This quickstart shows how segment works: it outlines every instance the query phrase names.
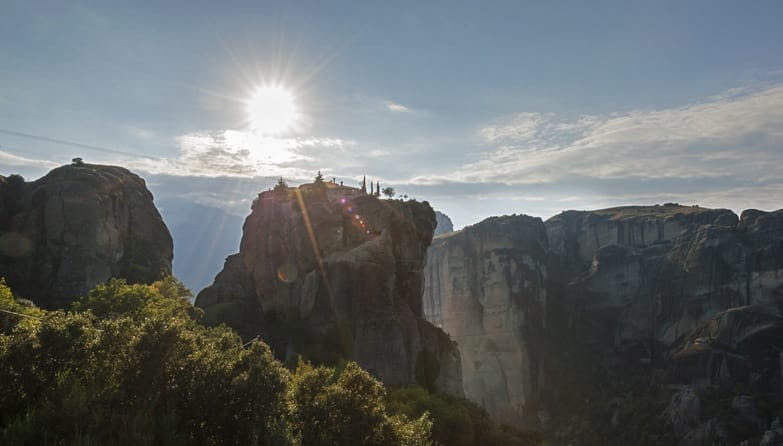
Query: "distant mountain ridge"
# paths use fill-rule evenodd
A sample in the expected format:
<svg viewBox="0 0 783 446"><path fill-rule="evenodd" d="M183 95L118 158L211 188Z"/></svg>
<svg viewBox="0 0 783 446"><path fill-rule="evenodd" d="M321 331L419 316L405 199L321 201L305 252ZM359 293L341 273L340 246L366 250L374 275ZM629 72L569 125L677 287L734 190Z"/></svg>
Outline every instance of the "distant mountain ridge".
<svg viewBox="0 0 783 446"><path fill-rule="evenodd" d="M173 274L195 294L212 283L215 276L222 268L225 258L238 250L241 237L241 230L244 219L217 207L199 204L189 200L172 197L168 197L158 202L159 209L171 232L174 243L174 251Z"/></svg>

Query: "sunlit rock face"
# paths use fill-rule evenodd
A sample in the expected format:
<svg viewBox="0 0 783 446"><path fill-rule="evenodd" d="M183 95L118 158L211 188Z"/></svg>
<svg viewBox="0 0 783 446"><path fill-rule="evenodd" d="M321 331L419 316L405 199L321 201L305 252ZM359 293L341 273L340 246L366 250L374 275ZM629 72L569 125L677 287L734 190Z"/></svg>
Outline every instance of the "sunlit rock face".
<svg viewBox="0 0 783 446"><path fill-rule="evenodd" d="M490 218L460 231L436 237L428 255L424 307L427 319L444 329L457 342L462 360L463 383L466 396L479 403L498 419L508 422L516 422L521 417L526 400L536 384L538 361L525 335L530 331L540 331L545 323L547 265L547 234L541 219L524 216Z"/></svg>
<svg viewBox="0 0 783 446"><path fill-rule="evenodd" d="M413 201L383 200L353 188L324 183L261 193L244 224L240 252L228 258L225 266L212 285L200 292L195 303L204 309L209 322L227 322L249 338L259 333L280 356L289 358L303 352L292 331L273 327L303 324L305 331L320 340L336 336L340 355L355 360L389 385L422 384L453 394L462 395L459 354L447 335L422 318L423 268L435 226L435 216L429 204Z"/></svg>
<svg viewBox="0 0 783 446"><path fill-rule="evenodd" d="M0 229L0 275L6 278L11 288L20 295L33 300L38 305L49 308L62 308L98 284L115 277L124 278L133 283L149 283L171 273L173 246L170 234L153 203L153 197L140 177L121 167L81 164L56 168L40 179L27 183L18 181L18 177L0 177Z"/></svg>

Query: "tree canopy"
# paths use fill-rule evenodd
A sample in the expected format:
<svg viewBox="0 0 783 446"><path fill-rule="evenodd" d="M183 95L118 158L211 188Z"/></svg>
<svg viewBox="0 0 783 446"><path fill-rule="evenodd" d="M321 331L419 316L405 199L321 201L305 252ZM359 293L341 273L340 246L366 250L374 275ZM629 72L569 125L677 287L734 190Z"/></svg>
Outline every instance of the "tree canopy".
<svg viewBox="0 0 783 446"><path fill-rule="evenodd" d="M322 445L330 444L429 445L431 423L426 414L419 414L412 420L403 414L390 415L385 406L386 393L383 385L351 361L338 369L312 366L302 361L293 374L273 357L268 345L256 339L244 345L238 335L225 326L208 328L199 323L203 314L184 299L189 293L176 279L168 278L149 285L130 285L118 279L98 286L72 305L71 311L46 311L15 297L4 282L0 282L0 400L0 444L235 445Z"/></svg>

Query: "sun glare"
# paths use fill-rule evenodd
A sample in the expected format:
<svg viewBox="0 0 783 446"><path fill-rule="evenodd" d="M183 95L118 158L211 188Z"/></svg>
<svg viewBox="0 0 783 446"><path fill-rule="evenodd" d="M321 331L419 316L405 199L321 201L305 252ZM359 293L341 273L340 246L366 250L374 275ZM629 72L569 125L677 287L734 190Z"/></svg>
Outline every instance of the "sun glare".
<svg viewBox="0 0 783 446"><path fill-rule="evenodd" d="M295 124L298 117L298 113L293 94L281 86L265 86L256 89L245 105L251 130L264 135L272 135L279 134L289 129Z"/></svg>

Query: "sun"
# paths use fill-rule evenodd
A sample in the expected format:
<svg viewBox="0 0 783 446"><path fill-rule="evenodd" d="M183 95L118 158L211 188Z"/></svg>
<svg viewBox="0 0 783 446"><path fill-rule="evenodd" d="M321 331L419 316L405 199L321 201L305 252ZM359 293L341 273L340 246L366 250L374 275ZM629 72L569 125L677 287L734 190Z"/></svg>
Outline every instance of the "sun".
<svg viewBox="0 0 783 446"><path fill-rule="evenodd" d="M256 89L246 103L246 108L250 129L264 135L275 135L284 132L294 126L299 116L294 97L290 91L281 86L264 86Z"/></svg>

